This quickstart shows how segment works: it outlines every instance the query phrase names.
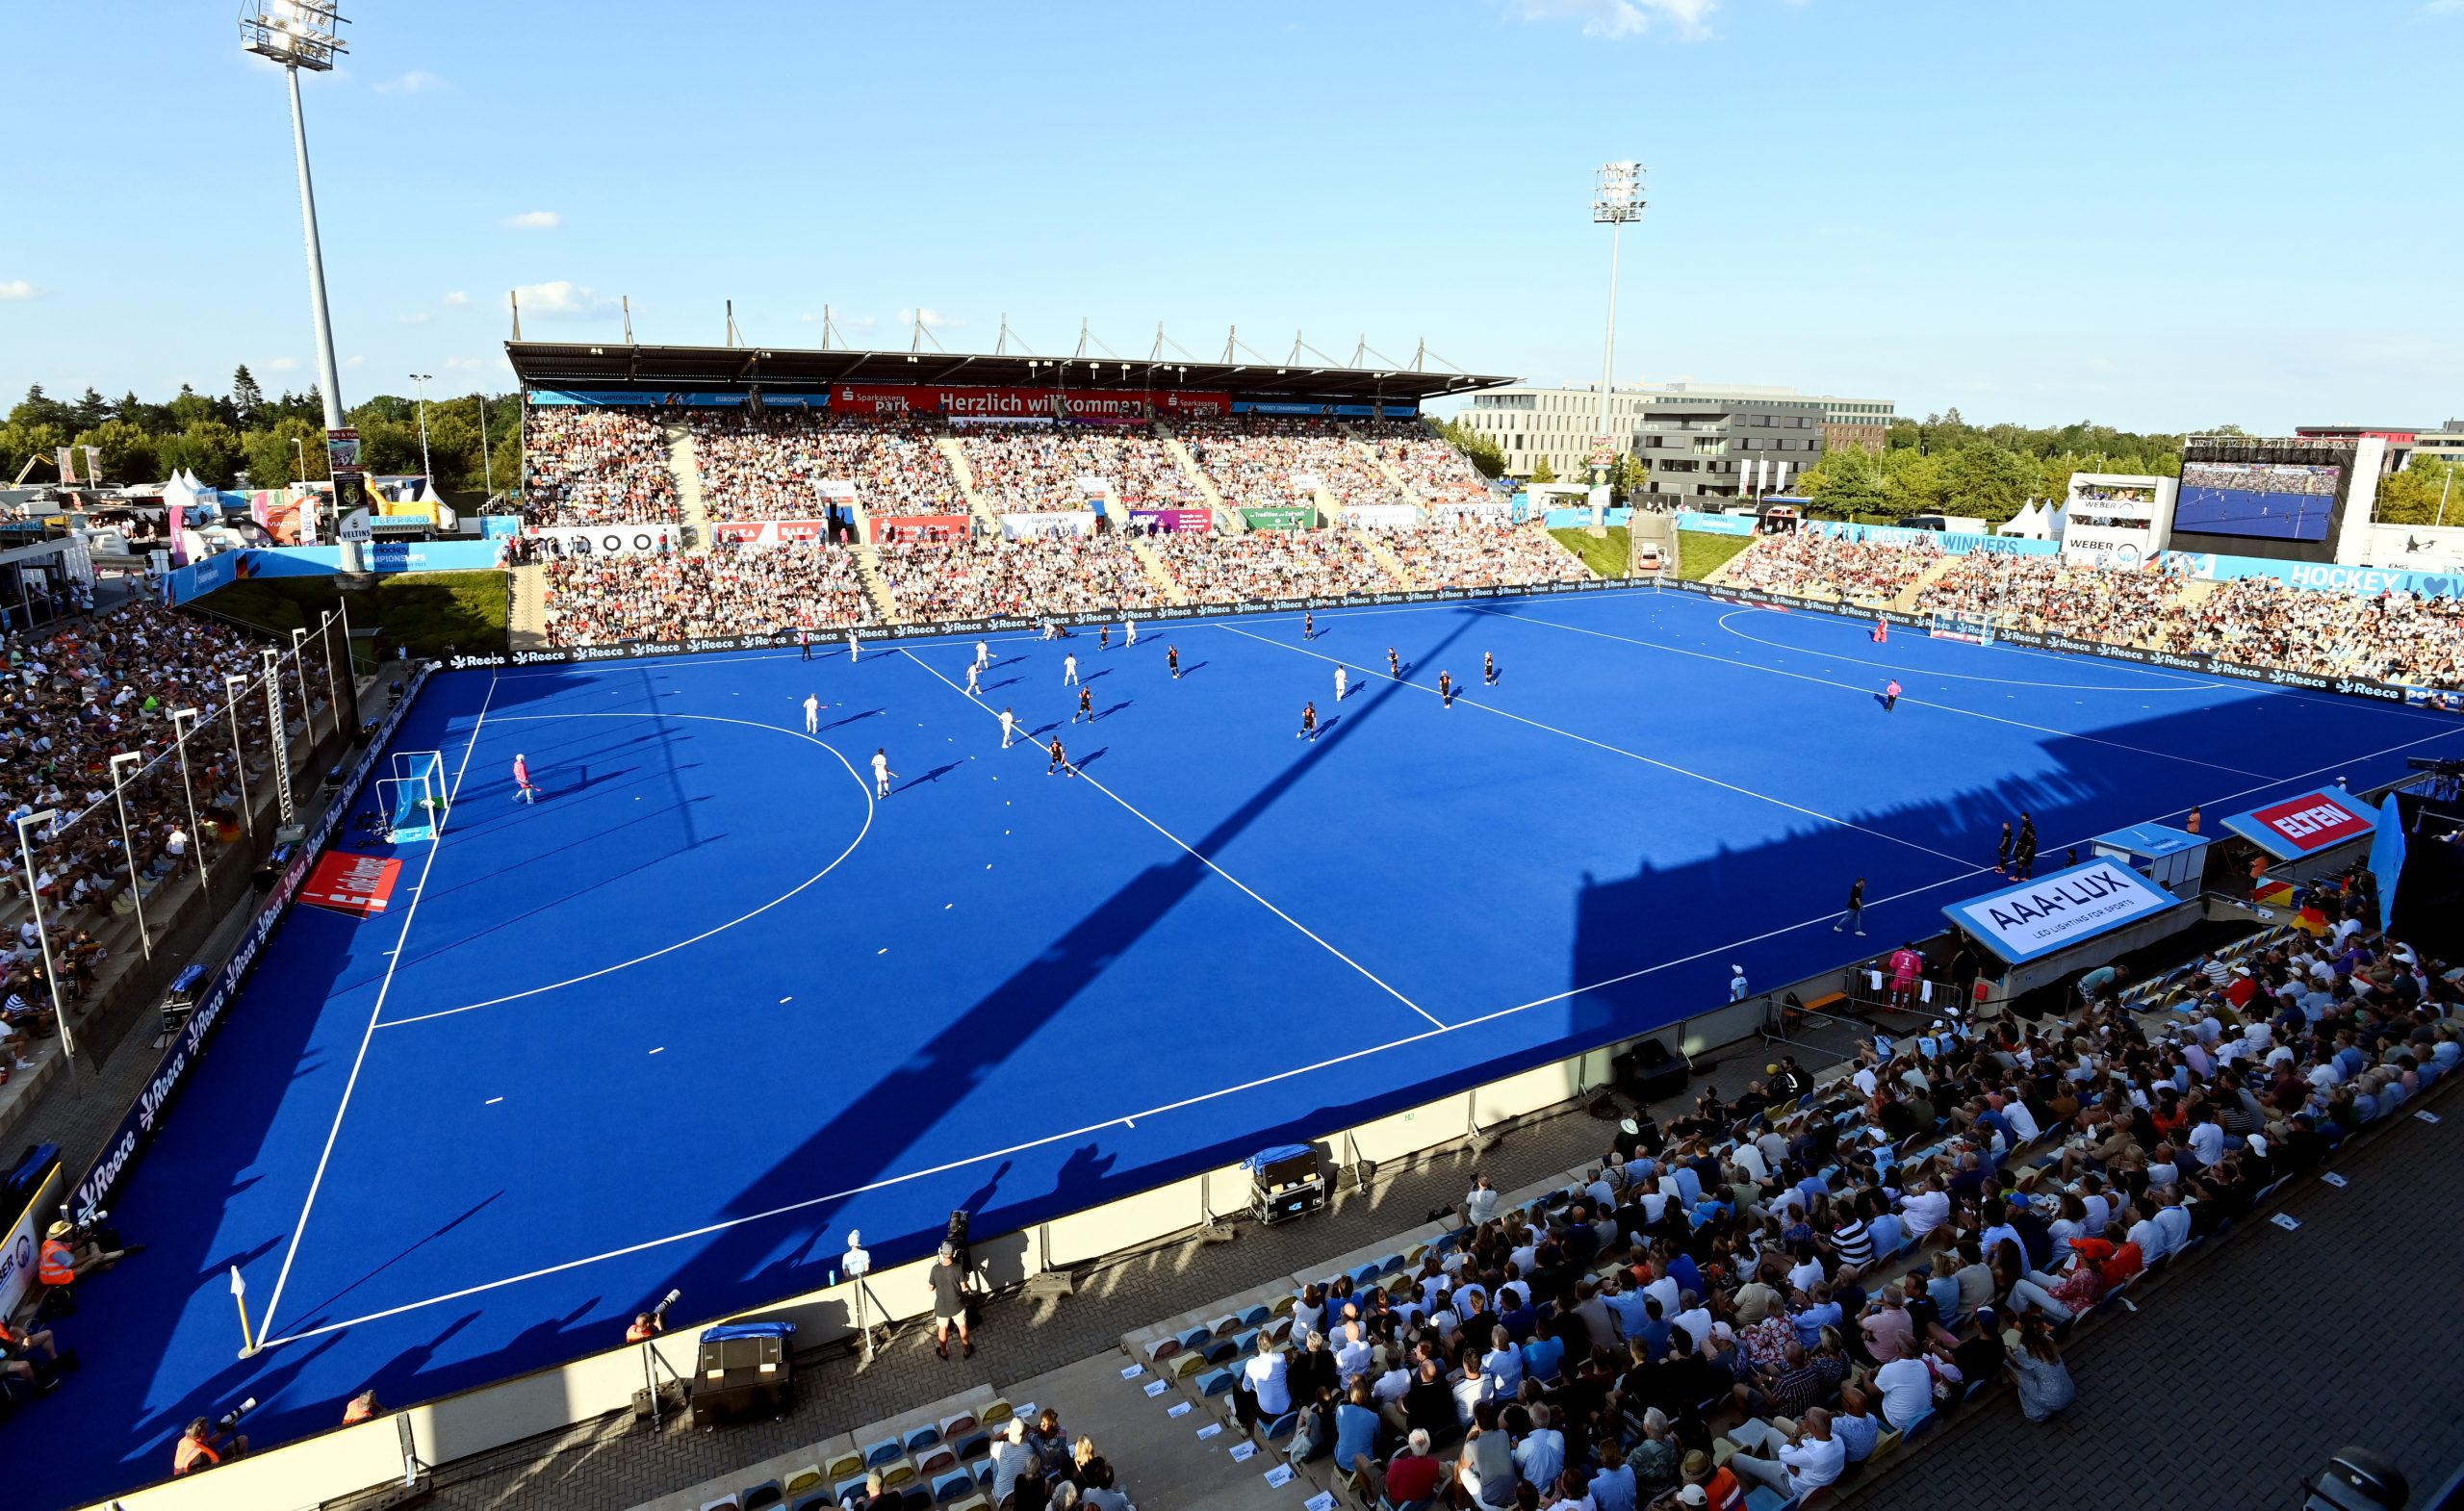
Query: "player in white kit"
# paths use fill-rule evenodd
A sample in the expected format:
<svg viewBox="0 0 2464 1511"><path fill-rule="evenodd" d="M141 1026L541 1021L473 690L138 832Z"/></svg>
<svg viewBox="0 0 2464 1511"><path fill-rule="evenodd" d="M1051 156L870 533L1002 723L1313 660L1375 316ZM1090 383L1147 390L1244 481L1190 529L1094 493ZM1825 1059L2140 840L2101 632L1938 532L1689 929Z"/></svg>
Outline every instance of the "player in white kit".
<svg viewBox="0 0 2464 1511"><path fill-rule="evenodd" d="M876 798L885 798L891 794L890 781L897 774L888 769L885 748L877 748L876 755L872 757L871 764L875 777Z"/></svg>
<svg viewBox="0 0 2464 1511"><path fill-rule="evenodd" d="M971 663L966 672L966 680L964 690L969 696L980 696L979 684L980 663Z"/></svg>
<svg viewBox="0 0 2464 1511"><path fill-rule="evenodd" d="M1123 622L1125 633L1124 647L1134 647L1137 643L1137 626L1135 620L1125 618Z"/></svg>
<svg viewBox="0 0 2464 1511"><path fill-rule="evenodd" d="M1342 702L1346 696L1348 687L1348 670L1339 664L1334 671L1334 679L1337 703Z"/></svg>
<svg viewBox="0 0 2464 1511"><path fill-rule="evenodd" d="M1001 748L1005 750L1012 747L1014 728L1014 716L1012 709L1005 706L999 716L1002 729L1002 739Z"/></svg>
<svg viewBox="0 0 2464 1511"><path fill-rule="evenodd" d="M851 662L855 662L859 655L859 643L857 635L851 627L846 636L846 640Z"/></svg>
<svg viewBox="0 0 2464 1511"><path fill-rule="evenodd" d="M808 734L817 734L818 730L817 715L823 704L819 702L817 695L809 694L803 704L806 719L806 728Z"/></svg>
<svg viewBox="0 0 2464 1511"><path fill-rule="evenodd" d="M988 642L980 638L975 649L975 666L980 669L988 666L991 659Z"/></svg>
<svg viewBox="0 0 2464 1511"><path fill-rule="evenodd" d="M1074 653L1065 655L1064 681L1065 685L1076 684L1079 680L1077 661Z"/></svg>

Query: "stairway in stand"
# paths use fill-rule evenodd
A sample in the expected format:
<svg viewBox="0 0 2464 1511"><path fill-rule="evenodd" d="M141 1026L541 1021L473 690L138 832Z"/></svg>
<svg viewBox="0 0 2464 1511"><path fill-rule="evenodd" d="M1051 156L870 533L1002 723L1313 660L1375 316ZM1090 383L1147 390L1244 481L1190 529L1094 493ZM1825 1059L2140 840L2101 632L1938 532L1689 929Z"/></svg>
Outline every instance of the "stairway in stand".
<svg viewBox="0 0 2464 1511"><path fill-rule="evenodd" d="M1346 426L1345 430L1367 453L1373 465L1396 488L1403 500L1417 507L1424 507L1424 502L1387 457L1375 446L1359 437L1353 427Z"/></svg>
<svg viewBox="0 0 2464 1511"><path fill-rule="evenodd" d="M1409 590L1419 587L1404 562L1376 533L1365 530L1360 532L1373 556L1402 589Z"/></svg>
<svg viewBox="0 0 2464 1511"><path fill-rule="evenodd" d="M1152 429L1186 478L1197 488L1214 513L1217 528L1223 533L1239 533L1246 529L1245 520L1238 511L1228 506L1211 478L1205 474L1185 443L1164 424L1157 423Z"/></svg>
<svg viewBox="0 0 2464 1511"><path fill-rule="evenodd" d="M680 421L669 423L665 431L669 453L669 466L678 485L681 515L684 523L683 545L688 550L706 549L709 544L709 520L702 490L696 451L688 427Z"/></svg>
<svg viewBox="0 0 2464 1511"><path fill-rule="evenodd" d="M977 492L971 468L958 438L945 436L937 439L936 445L947 460L966 500L970 511L983 530L997 540L1000 534L1000 522Z"/></svg>
<svg viewBox="0 0 2464 1511"><path fill-rule="evenodd" d="M1151 543L1144 539L1133 538L1130 542L1133 551L1140 559L1149 579L1165 594L1168 602L1175 605L1188 602L1186 591L1170 572Z"/></svg>
<svg viewBox="0 0 2464 1511"><path fill-rule="evenodd" d="M1930 565L1912 581L1899 592L1888 603L1889 608L1902 612L1912 612L1916 610L1925 590L1949 572L1962 558L1954 555L1945 554Z"/></svg>
<svg viewBox="0 0 2464 1511"><path fill-rule="evenodd" d="M508 649L515 653L548 649L545 598L544 565L534 563L511 569L508 619Z"/></svg>
<svg viewBox="0 0 2464 1511"><path fill-rule="evenodd" d="M867 541L853 546L860 576L879 622L894 625L901 622L882 573L877 547Z"/></svg>

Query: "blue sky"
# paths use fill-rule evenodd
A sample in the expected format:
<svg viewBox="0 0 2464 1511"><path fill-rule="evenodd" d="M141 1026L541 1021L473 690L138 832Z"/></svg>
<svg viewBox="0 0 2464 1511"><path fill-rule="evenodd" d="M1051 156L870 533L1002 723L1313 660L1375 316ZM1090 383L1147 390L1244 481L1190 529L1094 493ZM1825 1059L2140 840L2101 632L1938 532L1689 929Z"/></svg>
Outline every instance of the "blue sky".
<svg viewBox="0 0 2464 1511"><path fill-rule="evenodd" d="M1213 356L1233 321L1259 351L1287 352L1296 334L1343 359L1360 339L1402 361L1419 342L1459 368L1548 381L1597 379L1608 246L1586 212L1592 168L1614 156L1650 164L1653 209L1627 236L1618 380L1783 383L1986 419L2279 429L2309 422L2432 423L2464 411L2464 339L2430 307L2451 292L2464 196L2425 188L2459 137L2451 82L2464 48L2464 0L2004 5L1986 0L1491 0L1243 5L477 5L360 0L345 69L305 83L346 398L407 390L406 371L436 371L442 388L504 385L505 291L523 287L526 336L615 340L622 294L643 342L716 342L729 297L749 342L816 346L825 302L849 341L902 346L920 307L949 346L989 349L1004 314L1034 350L1067 350L1083 316L1116 351L1142 356L1160 320L1180 346ZM0 392L222 388L241 360L273 390L313 376L287 111L279 72L240 53L229 4L119 6L107 57L79 7L34 7L12 19L19 58L83 61L16 70L10 111L19 194L0 250Z"/></svg>

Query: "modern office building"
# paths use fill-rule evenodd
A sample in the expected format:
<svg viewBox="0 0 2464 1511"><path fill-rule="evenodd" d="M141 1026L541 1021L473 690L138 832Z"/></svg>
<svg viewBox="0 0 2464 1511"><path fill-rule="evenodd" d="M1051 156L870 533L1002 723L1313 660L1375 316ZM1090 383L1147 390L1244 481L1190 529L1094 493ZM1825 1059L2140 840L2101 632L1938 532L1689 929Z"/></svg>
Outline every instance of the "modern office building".
<svg viewBox="0 0 2464 1511"><path fill-rule="evenodd" d="M2424 430L2416 433L2412 455L2433 459L2450 464L2464 463L2464 420L2451 419L2438 430Z"/></svg>
<svg viewBox="0 0 2464 1511"><path fill-rule="evenodd" d="M1735 500L1786 491L1792 482L1819 461L1824 451L1827 400L1817 397L1745 395L1732 390L1718 393L1670 392L1654 396L1645 403L1642 419L1631 440L1646 471L1645 501L1666 507L1717 507L1715 500Z"/></svg>
<svg viewBox="0 0 2464 1511"><path fill-rule="evenodd" d="M1856 445L1879 451L1894 410L1889 400L1802 395L1792 388L1762 385L1706 385L1683 382L1656 386L1619 387L1611 394L1610 435L1614 451L1620 456L1667 448L1635 446L1656 408L1662 419L1702 419L1728 406L1811 423L1768 439L1812 440L1810 452L1795 446L1754 451L1754 459L1786 459L1793 477L1829 447ZM1528 478L1543 459L1556 478L1572 480L1582 476L1599 424L1599 385L1550 387L1516 385L1474 395L1457 418L1469 428L1497 441L1511 474ZM1689 481L1706 484L1714 474L1699 470ZM1692 458L1704 462L1725 460L1725 452ZM1774 427L1745 426L1749 432Z"/></svg>

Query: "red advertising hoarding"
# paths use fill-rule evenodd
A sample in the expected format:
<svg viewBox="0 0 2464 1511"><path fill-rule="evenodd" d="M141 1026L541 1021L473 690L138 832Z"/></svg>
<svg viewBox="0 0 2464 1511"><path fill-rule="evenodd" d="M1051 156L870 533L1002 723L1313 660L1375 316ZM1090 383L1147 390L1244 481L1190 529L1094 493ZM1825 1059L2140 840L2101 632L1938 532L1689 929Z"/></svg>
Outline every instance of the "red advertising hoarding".
<svg viewBox="0 0 2464 1511"><path fill-rule="evenodd" d="M773 545L790 542L807 542L826 538L830 522L823 520L787 520L782 521L716 522L709 526L713 543L729 545Z"/></svg>
<svg viewBox="0 0 2464 1511"><path fill-rule="evenodd" d="M2319 790L2226 819L2227 827L2246 835L2283 858L2308 854L2370 832L2375 827L2373 819L2349 805L2353 802L2347 794Z"/></svg>
<svg viewBox="0 0 2464 1511"><path fill-rule="evenodd" d="M1056 416L1056 399L1068 420L1085 423L1135 423L1156 419L1222 417L1231 414L1231 397L1225 393L1183 391L1066 390L879 384L841 384L832 388L829 407L837 414L892 418L909 414L931 414L952 419L1048 420Z"/></svg>
<svg viewBox="0 0 2464 1511"><path fill-rule="evenodd" d="M919 516L880 516L870 520L873 542L877 544L926 541L964 541L970 537L972 522L968 515L923 515Z"/></svg>
<svg viewBox="0 0 2464 1511"><path fill-rule="evenodd" d="M296 895L300 901L362 918L385 911L401 867L400 860L332 851L320 858Z"/></svg>

